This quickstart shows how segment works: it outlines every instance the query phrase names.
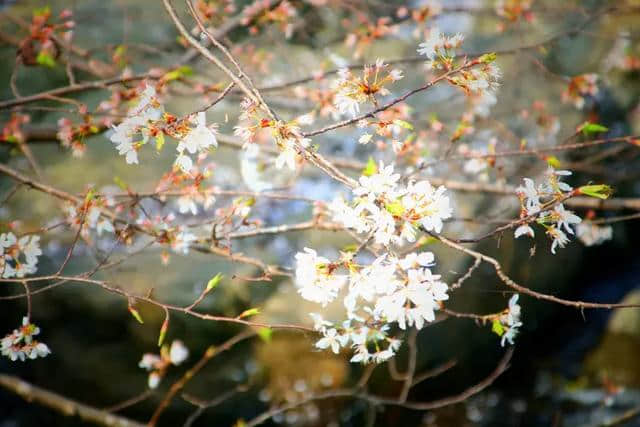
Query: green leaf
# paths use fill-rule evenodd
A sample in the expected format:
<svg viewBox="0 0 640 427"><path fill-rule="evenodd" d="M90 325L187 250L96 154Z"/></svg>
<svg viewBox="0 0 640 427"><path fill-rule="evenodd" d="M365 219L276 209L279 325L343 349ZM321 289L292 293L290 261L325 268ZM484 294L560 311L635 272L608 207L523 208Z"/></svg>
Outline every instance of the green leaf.
<svg viewBox="0 0 640 427"><path fill-rule="evenodd" d="M375 160L371 157L370 156L365 167L362 172L362 175L369 177L377 173L378 169Z"/></svg>
<svg viewBox="0 0 640 427"><path fill-rule="evenodd" d="M45 6L43 7L37 8L33 10L33 16L39 16L50 15L51 11L49 6Z"/></svg>
<svg viewBox="0 0 640 427"><path fill-rule="evenodd" d="M356 244L350 244L345 246L340 250L343 252L355 252L358 247L358 245Z"/></svg>
<svg viewBox="0 0 640 427"><path fill-rule="evenodd" d="M155 138L156 144L156 149L159 153L161 151L164 145L165 141L164 134L163 132L159 132L156 136Z"/></svg>
<svg viewBox="0 0 640 427"><path fill-rule="evenodd" d="M401 216L404 212L405 211L404 207L400 201L396 201L394 202L385 204L385 207L388 212L395 216Z"/></svg>
<svg viewBox="0 0 640 427"><path fill-rule="evenodd" d="M93 200L96 194L95 190L94 189L90 189L87 193L85 197L85 202L89 202L89 201Z"/></svg>
<svg viewBox="0 0 640 427"><path fill-rule="evenodd" d="M487 53L479 57L478 60L479 62L487 64L492 62L496 60L497 58L497 54L494 52L490 53Z"/></svg>
<svg viewBox="0 0 640 427"><path fill-rule="evenodd" d="M124 55L127 49L128 48L124 45L119 45L115 48L114 53L114 55L119 56L120 56Z"/></svg>
<svg viewBox="0 0 640 427"><path fill-rule="evenodd" d="M609 130L608 128L602 125L596 123L586 122L581 125L580 130L585 136L591 135L597 133L605 132Z"/></svg>
<svg viewBox="0 0 640 427"><path fill-rule="evenodd" d="M164 80L166 81L170 81L180 79L184 77L191 76L193 73L191 67L187 66L182 66L172 71L171 71L164 75Z"/></svg>
<svg viewBox="0 0 640 427"><path fill-rule="evenodd" d="M271 328L267 327L263 327L259 329L258 329L257 333L258 335L264 342L268 343L270 342L272 337L273 331Z"/></svg>
<svg viewBox="0 0 640 427"><path fill-rule="evenodd" d="M177 70L184 76L189 76L193 75L193 71L191 67L186 65L182 65L184 66L180 66Z"/></svg>
<svg viewBox="0 0 640 427"><path fill-rule="evenodd" d="M548 156L546 159L548 165L556 169L560 168L561 164L560 160L555 156Z"/></svg>
<svg viewBox="0 0 640 427"><path fill-rule="evenodd" d="M166 317L161 327L159 335L158 343L158 347L161 347L163 343L167 333L169 324L169 317Z"/></svg>
<svg viewBox="0 0 640 427"><path fill-rule="evenodd" d="M406 121L398 119L396 119L393 123L403 128L410 130L414 130L414 128L412 124Z"/></svg>
<svg viewBox="0 0 640 427"><path fill-rule="evenodd" d="M205 292L209 292L218 286L218 285L224 277L225 276L220 273L218 273L208 281Z"/></svg>
<svg viewBox="0 0 640 427"><path fill-rule="evenodd" d="M125 181L123 181L120 177L116 176L113 178L115 184L121 189L126 191L128 188L128 186Z"/></svg>
<svg viewBox="0 0 640 427"><path fill-rule="evenodd" d="M601 199L605 199L609 198L612 194L613 190L610 186L603 184L597 185L588 185L582 186L578 189L580 193L588 196L597 198Z"/></svg>
<svg viewBox="0 0 640 427"><path fill-rule="evenodd" d="M129 311L132 315L140 324L144 324L144 322L141 316L137 310L133 307L132 306L128 306L128 309Z"/></svg>
<svg viewBox="0 0 640 427"><path fill-rule="evenodd" d="M47 52L46 51L43 51L39 52L36 58L36 62L40 65L42 65L51 68L55 67L56 63L54 58Z"/></svg>
<svg viewBox="0 0 640 427"><path fill-rule="evenodd" d="M260 313L260 310L257 308L252 308L247 310L246 310L240 314L237 318L240 319L256 315Z"/></svg>
<svg viewBox="0 0 640 427"><path fill-rule="evenodd" d="M438 242L438 241L435 237L431 236L423 236L419 241L421 247L427 246L436 242Z"/></svg>
<svg viewBox="0 0 640 427"><path fill-rule="evenodd" d="M494 319L492 323L492 332L493 332L499 336L501 337L505 332L505 330L503 326L498 319Z"/></svg>

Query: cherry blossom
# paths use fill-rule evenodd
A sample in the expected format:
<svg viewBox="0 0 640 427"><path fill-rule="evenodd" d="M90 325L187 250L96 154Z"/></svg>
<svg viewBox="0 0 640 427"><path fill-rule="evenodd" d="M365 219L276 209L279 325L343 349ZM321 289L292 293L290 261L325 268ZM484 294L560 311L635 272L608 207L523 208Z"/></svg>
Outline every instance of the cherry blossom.
<svg viewBox="0 0 640 427"><path fill-rule="evenodd" d="M34 324L30 322L29 317L25 316L22 321L22 325L19 329L15 329L12 333L5 336L0 342L0 354L8 358L12 361L20 360L24 362L27 359L35 359L39 357L46 357L51 352L47 345L34 339L33 337L40 334L40 328Z"/></svg>

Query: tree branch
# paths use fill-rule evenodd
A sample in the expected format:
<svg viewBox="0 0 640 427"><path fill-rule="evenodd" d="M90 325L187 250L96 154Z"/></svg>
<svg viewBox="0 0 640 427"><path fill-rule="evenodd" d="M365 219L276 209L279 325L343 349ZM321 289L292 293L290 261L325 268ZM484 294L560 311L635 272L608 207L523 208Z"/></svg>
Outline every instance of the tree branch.
<svg viewBox="0 0 640 427"><path fill-rule="evenodd" d="M71 399L35 386L14 376L0 374L0 385L7 390L20 396L29 402L34 402L57 411L69 417L76 416L84 421L107 427L144 427L144 424L83 404Z"/></svg>

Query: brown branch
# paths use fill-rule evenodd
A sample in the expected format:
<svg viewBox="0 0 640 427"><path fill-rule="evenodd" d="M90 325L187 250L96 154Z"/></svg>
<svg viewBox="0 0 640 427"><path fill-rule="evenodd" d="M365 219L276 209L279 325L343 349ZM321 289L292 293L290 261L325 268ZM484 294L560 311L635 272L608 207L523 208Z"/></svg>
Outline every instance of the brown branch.
<svg viewBox="0 0 640 427"><path fill-rule="evenodd" d="M402 389L398 399L402 403L406 402L408 395L413 383L413 378L415 374L416 365L417 361L417 339L418 329L412 329L409 333L407 341L408 349L408 364Z"/></svg>
<svg viewBox="0 0 640 427"><path fill-rule="evenodd" d="M480 63L476 60L473 61L467 62L461 66L448 71L444 73L422 86L407 92L403 95L392 100L380 106L373 110L350 119L335 123L316 130L301 133L303 137L309 137L317 135L356 123L363 119L375 117L377 113L382 112L416 94L424 91L432 87L439 82L446 79L452 75L457 73L462 70L469 68Z"/></svg>
<svg viewBox="0 0 640 427"><path fill-rule="evenodd" d="M232 232L224 235L225 238L236 239L241 239L265 235L273 235L288 232L307 230L311 229L335 231L343 230L344 228L341 224L320 222L314 220L293 224L287 224L269 227L264 227L253 230Z"/></svg>
<svg viewBox="0 0 640 427"><path fill-rule="evenodd" d="M126 77L118 77L66 86L15 99L3 101L0 102L0 110L10 108L16 106L43 100L49 99L53 96L57 96L89 90L104 89L108 86L118 84L141 80L149 78L153 78L151 75L144 73Z"/></svg>
<svg viewBox="0 0 640 427"><path fill-rule="evenodd" d="M442 236L429 233L435 238L444 244L452 248L488 263L492 265L496 273L503 283L509 287L520 293L528 295L537 299L550 301L556 303L581 309L603 309L626 308L639 308L640 304L617 304L597 303L581 301L568 300L535 291L518 284L507 275L503 270L501 265L496 259L489 256L462 246Z"/></svg>
<svg viewBox="0 0 640 427"><path fill-rule="evenodd" d="M129 407L133 406L147 399L154 394L154 389L147 389L142 392L130 398L116 404L103 408L104 411L111 412L117 412Z"/></svg>
<svg viewBox="0 0 640 427"><path fill-rule="evenodd" d="M246 423L246 427L254 427L265 422L274 416L313 401L334 398L349 398L365 400L373 404L381 405L396 406L414 410L429 410L443 407L462 402L474 395L479 393L491 385L501 374L507 370L510 361L513 354L513 348L509 348L503 357L491 374L478 383L458 394L429 402L401 402L396 399L389 399L365 393L360 393L355 389L338 389L310 396L306 398L279 406L271 409L256 417Z"/></svg>
<svg viewBox="0 0 640 427"><path fill-rule="evenodd" d="M604 138L590 141L552 146L546 146L523 150L511 150L487 154L466 154L439 158L420 165L420 169L435 165L442 162L457 160L480 159L491 159L503 157L532 156L537 156L543 153L568 151L615 142L624 142L629 143L639 137L629 135L620 137Z"/></svg>
<svg viewBox="0 0 640 427"><path fill-rule="evenodd" d="M256 16L277 6L283 0L262 0L260 7L254 9L250 15L243 12L229 19L217 29L212 31L212 36L217 39L221 39L237 27L244 26L244 22L251 22ZM192 48L182 56L179 62L181 64L185 64L192 61L199 55L199 51L193 48ZM203 45L207 48L210 41L206 40Z"/></svg>
<svg viewBox="0 0 640 427"><path fill-rule="evenodd" d="M179 32L189 43L193 47L198 50L201 54L227 75L245 94L248 98L265 111L270 118L275 121L279 121L275 113L264 100L243 71L242 74L248 82L249 88L243 80L237 76L219 59L197 41L186 29L178 17L174 8L169 0L163 0L163 4L165 8ZM353 179L345 175L328 162L323 156L302 146L298 140L297 147L300 151L310 162L336 180L343 183L348 186L355 187L357 184ZM223 51L230 59L232 57L225 48ZM239 64L233 59L234 64L240 69Z"/></svg>
<svg viewBox="0 0 640 427"><path fill-rule="evenodd" d="M173 383L168 392L156 409L147 426L152 427L156 425L161 415L175 396L197 373L201 371L212 358L221 353L228 350L236 344L255 335L256 331L250 330L239 334L231 338L219 346L210 346L205 352L199 361L184 374L180 379Z"/></svg>
<svg viewBox="0 0 640 427"><path fill-rule="evenodd" d="M477 259L476 259L472 265L468 268L467 272L463 275L454 283L450 286L450 289L453 290L460 288L464 282L465 281L469 278L470 278L474 271L478 268L481 263L481 260Z"/></svg>
<svg viewBox="0 0 640 427"><path fill-rule="evenodd" d="M194 246L191 247L199 252L215 254L229 259L233 262L238 262L255 266L260 268L268 276L291 276L291 273L283 270L278 266L268 265L258 259L245 256L246 255L232 253L230 250L213 246ZM0 164L0 173L4 174L30 187L63 200L69 201L77 205L81 204L83 200L71 194L34 180L22 174L3 164ZM113 212L105 208L101 208L101 213L115 222L122 223L136 231L157 238L154 232L146 229L136 224L132 224L120 218Z"/></svg>
<svg viewBox="0 0 640 427"><path fill-rule="evenodd" d="M457 360L451 360L430 370L424 372L414 377L411 384L411 388L422 382L428 379L436 377L447 371L451 369L457 365Z"/></svg>
<svg viewBox="0 0 640 427"><path fill-rule="evenodd" d="M34 402L57 411L69 417L76 416L84 421L103 426L112 427L142 427L145 425L135 421L80 403L76 401L44 389L35 386L15 376L0 374L0 385L7 390L20 396L29 402Z"/></svg>

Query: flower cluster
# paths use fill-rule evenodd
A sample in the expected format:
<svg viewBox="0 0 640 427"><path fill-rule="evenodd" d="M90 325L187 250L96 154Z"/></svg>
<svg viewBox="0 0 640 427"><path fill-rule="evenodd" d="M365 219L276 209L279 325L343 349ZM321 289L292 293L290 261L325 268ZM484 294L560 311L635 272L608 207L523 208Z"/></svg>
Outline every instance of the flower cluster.
<svg viewBox="0 0 640 427"><path fill-rule="evenodd" d="M360 185L353 190L354 199L350 204L339 198L334 200L329 206L335 221L342 223L345 227L353 229L358 233L372 233L375 243L386 245L390 243L399 244L404 240L411 242L415 241L416 228L420 226L429 231L440 232L443 226L443 220L451 217L452 213L449 197L445 195L446 189L443 185L435 189L428 181L411 182L405 187L398 184L400 175L393 172L393 165L384 166L381 161L376 172L368 176L361 176L359 180Z"/></svg>
<svg viewBox="0 0 640 427"><path fill-rule="evenodd" d="M122 122L113 128L113 132L110 136L110 140L115 144L119 154L124 155L127 164L138 164L138 157L137 153L141 146L147 143L152 133L149 127L149 123L160 119L164 111L156 97L156 92L153 86L147 85L139 97L137 104L128 111L127 116ZM134 143L134 140L139 134L142 139Z"/></svg>
<svg viewBox="0 0 640 427"><path fill-rule="evenodd" d="M463 35L459 33L451 37L447 37L436 28L430 30L429 36L424 42L420 44L417 50L418 54L428 57L427 67L431 69L450 69L455 58L455 50L461 46L464 39Z"/></svg>
<svg viewBox="0 0 640 427"><path fill-rule="evenodd" d="M43 254L39 244L40 237L36 235L27 235L18 239L13 233L8 232L0 234L0 277L7 279L15 277L20 278L25 277L26 275L35 273L37 270L38 257Z"/></svg>
<svg viewBox="0 0 640 427"><path fill-rule="evenodd" d="M4 356L8 357L11 361L31 359L35 359L39 357L46 357L51 352L47 345L32 338L40 333L40 328L30 322L29 316L23 317L22 325L19 329L15 329L12 333L5 336L0 342L0 353Z"/></svg>
<svg viewBox="0 0 640 427"><path fill-rule="evenodd" d="M302 116L296 120L286 123L280 121L263 118L257 105L247 98L241 104L242 112L239 117L239 123L234 129L234 134L240 137L245 143L244 149L249 152L254 156L258 154L257 146L252 144L256 143L257 136L261 130L270 130L271 137L280 151L280 153L275 160L275 165L277 169L282 169L285 165L292 170L296 170L297 162L299 156L299 152L310 146L311 140L302 136L299 124L305 124L310 115L306 115Z"/></svg>
<svg viewBox="0 0 640 427"><path fill-rule="evenodd" d="M28 66L40 65L40 66L52 68L56 66L56 62L61 53L61 43L70 44L73 36L73 29L75 26L75 22L72 18L73 14L70 9L63 9L58 15L58 19L54 19L50 8L47 6L42 8L38 8L33 11L32 19L28 26L29 32L28 36L21 41L19 47L19 55L23 63Z"/></svg>
<svg viewBox="0 0 640 427"><path fill-rule="evenodd" d="M534 0L498 0L496 3L495 8L497 15L505 18L510 21L516 21L522 17L530 21L533 17L531 9Z"/></svg>
<svg viewBox="0 0 640 427"><path fill-rule="evenodd" d="M339 71L339 78L335 83L335 89L334 103L337 109L343 114L349 114L355 117L360 112L360 104L364 103L368 101L376 102L375 95L387 96L390 92L385 86L390 83L395 82L403 78L402 70L397 69L387 70L388 66L381 59L377 59L375 65L364 67L363 73L362 77L354 76L348 68L344 68Z"/></svg>
<svg viewBox="0 0 640 427"><path fill-rule="evenodd" d="M475 100L474 104L491 104L495 99L495 92L499 87L502 76L501 70L493 62L481 62L479 66L464 70L460 70L456 76L448 78L449 82L461 88L466 94L471 96L480 97L480 100ZM491 61L490 57L487 61Z"/></svg>
<svg viewBox="0 0 640 427"><path fill-rule="evenodd" d="M103 127L107 127L111 124L113 119L109 116L105 116L101 119L97 119L90 115L87 105L81 103L78 107L77 111L81 116L83 120L79 123L75 123L68 118L64 117L58 120L58 129L56 136L63 147L71 149L72 157L82 157L86 150L86 139L99 133Z"/></svg>
<svg viewBox="0 0 640 427"><path fill-rule="evenodd" d="M166 344L161 348L160 355L149 353L144 354L138 366L150 372L148 378L148 384L149 388L154 389L157 387L171 365L177 366L184 362L188 357L189 351L183 343L179 340L174 340L169 348Z"/></svg>
<svg viewBox="0 0 640 427"><path fill-rule="evenodd" d="M555 255L557 246L564 247L569 241L567 234L574 235L572 226L581 222L581 218L576 215L571 211L565 209L563 204L557 201L573 192L573 188L560 180L564 176L572 175L570 171L558 170L549 167L545 175L545 182L538 185L530 178L524 178L524 185L516 188L521 204L521 218L537 215L537 223L543 226L548 234L553 240L550 251ZM517 238L523 235L534 236L534 231L528 223L524 223L515 230L515 237Z"/></svg>
<svg viewBox="0 0 640 427"><path fill-rule="evenodd" d="M587 219L576 226L576 235L581 242L586 246L592 246L599 245L613 238L613 230L611 226L600 226Z"/></svg>
<svg viewBox="0 0 640 427"><path fill-rule="evenodd" d="M317 254L313 249L306 248L297 254L296 283L299 292L303 298L325 306L336 299L346 287L343 302L347 319L340 324L334 324L313 313L315 327L324 336L315 344L318 349L330 348L335 353L350 343L355 352L351 362L383 362L393 356L401 344L400 340L389 335L391 324L395 323L402 330L414 326L419 330L428 322L433 322L440 303L448 299L448 285L440 280L440 275L433 274L430 269L434 264L434 256L431 252L411 253L401 260L390 254L381 255L370 264L362 265L355 262L353 253L346 253L337 261L333 262Z"/></svg>
<svg viewBox="0 0 640 427"><path fill-rule="evenodd" d="M396 31L397 27L392 25L393 23L391 18L387 16L377 18L374 22L363 16L354 22L357 26L354 31L348 34L345 40L345 45L353 50L353 58L358 59L362 56L366 48L370 47L376 40L379 40Z"/></svg>
<svg viewBox="0 0 640 427"><path fill-rule="evenodd" d="M30 122L31 118L29 115L12 112L8 120L4 123L0 133L0 142L13 143L20 143L25 141L25 134L22 128L26 124Z"/></svg>
<svg viewBox="0 0 640 427"><path fill-rule="evenodd" d="M584 74L573 77L565 90L562 94L562 100L566 103L571 103L578 109L582 109L584 106L586 96L595 96L598 92L597 81L599 77L595 74Z"/></svg>
<svg viewBox="0 0 640 427"><path fill-rule="evenodd" d="M193 233L186 230L186 227L182 226L178 226L174 228L170 227L166 229L166 233L165 235L167 239L170 244L172 250L176 253L181 253L184 255L188 254L190 247L190 245L198 240L197 236Z"/></svg>
<svg viewBox="0 0 640 427"><path fill-rule="evenodd" d="M64 209L67 215L67 221L74 227L82 227L81 233L84 238L88 238L88 230L95 230L100 237L104 232L114 233L115 229L111 220L102 214L102 209L112 207L116 204L112 197L98 197L95 195L89 198L83 203L79 205L71 204L67 204Z"/></svg>
<svg viewBox="0 0 640 427"><path fill-rule="evenodd" d="M259 1L249 2L249 5L244 8L242 12L243 16L242 25L247 26L253 36L259 32L261 27L266 27L272 24L277 25L284 34L286 38L290 38L293 34L295 27L293 20L297 15L297 10L291 2L286 0L278 3L278 5L272 8L264 8L264 3ZM219 14L216 9L216 16Z"/></svg>
<svg viewBox="0 0 640 427"><path fill-rule="evenodd" d="M138 98L137 104L128 111L127 116L120 124L114 127L110 138L116 145L120 155L124 155L128 164L138 163L137 152L141 147L149 142L150 138L155 138L156 146L159 152L163 148L166 134L180 141L176 148L178 154L174 164L180 171L189 174L193 167L193 159L187 154L204 154L211 147L217 147L217 141L213 127L206 124L206 114L202 111L189 115L185 119L180 119L170 114L164 112L164 108L158 101L154 86L147 85ZM138 142L133 140L139 138Z"/></svg>
<svg viewBox="0 0 640 427"><path fill-rule="evenodd" d="M189 173L193 167L193 160L185 152L192 154L204 152L211 147L217 147L218 145L214 131L206 125L206 117L204 112L198 112L196 116L192 120L195 127L188 129L187 133L179 143L177 147L178 155L175 161L176 166L185 173Z"/></svg>
<svg viewBox="0 0 640 427"><path fill-rule="evenodd" d="M517 335L519 331L518 327L522 326L522 322L520 320L521 308L517 303L519 296L518 294L514 294L509 301L508 308L496 318L493 321L492 330L501 337L501 346L504 346L506 342L512 345L514 344L514 339Z"/></svg>
<svg viewBox="0 0 640 427"><path fill-rule="evenodd" d="M456 62L455 49L461 46L464 39L463 35L459 33L451 37L447 37L434 28L425 42L419 45L418 53L427 57L427 67L431 69L451 71L456 67L460 67L455 74L447 77L449 83L462 89L468 97L474 113L486 118L491 107L497 103L495 92L499 86L502 75L501 71L493 62L496 58L496 54L485 54L469 62L460 63Z"/></svg>

